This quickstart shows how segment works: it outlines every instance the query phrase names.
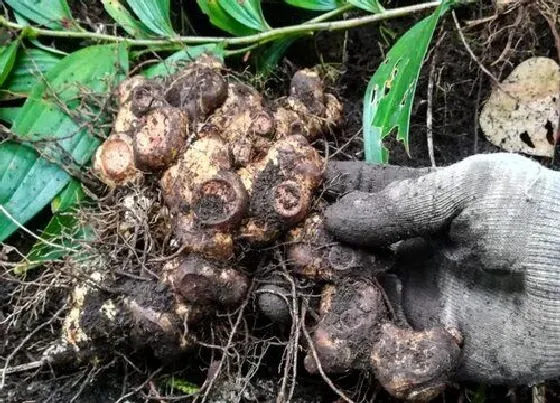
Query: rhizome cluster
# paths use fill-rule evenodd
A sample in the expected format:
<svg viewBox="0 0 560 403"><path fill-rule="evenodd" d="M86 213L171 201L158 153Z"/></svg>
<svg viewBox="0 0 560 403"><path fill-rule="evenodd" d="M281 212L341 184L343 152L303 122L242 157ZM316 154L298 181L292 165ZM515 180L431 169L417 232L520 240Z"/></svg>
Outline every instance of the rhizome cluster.
<svg viewBox="0 0 560 403"><path fill-rule="evenodd" d="M132 341L133 345L150 348L161 360L172 361L194 345L195 329L202 319L239 305L247 296L253 267L237 267L246 250L266 252L279 239L285 246L285 259L293 276L306 278L317 284L324 284L318 318L311 334L313 346L303 362L308 372L344 372L352 369L371 370L389 392L400 398L431 398L441 390L459 355L458 340L442 328L418 333L396 325L375 275L388 269L391 264L366 252L338 245L327 232L319 208L312 212L326 163L310 142L340 124L342 117L342 104L333 95L325 91L321 78L314 70L299 70L292 78L288 97L268 101L255 89L233 77L224 75L222 63L209 55L204 55L170 77L149 79L137 75L122 83L118 91L119 109L110 135L95 155L93 169L101 181L115 190L142 185L147 179L158 183L169 233L167 239L173 254L160 262L156 282L139 281L132 276L119 289L129 291L115 294L107 293L116 282L111 270L84 270L90 274L89 281L78 285L72 293L71 309L64 323L62 346L84 356L103 353L98 340ZM283 322L291 320L286 305L291 299L279 297L286 289L272 285L269 293L261 293L258 299L260 311L272 321ZM129 215L149 197L147 193L124 203ZM90 267L101 267L105 264L102 256L86 263ZM57 347L49 351L49 360L54 360ZM121 230L127 230L125 222L118 225ZM101 288L90 283L103 284Z"/></svg>

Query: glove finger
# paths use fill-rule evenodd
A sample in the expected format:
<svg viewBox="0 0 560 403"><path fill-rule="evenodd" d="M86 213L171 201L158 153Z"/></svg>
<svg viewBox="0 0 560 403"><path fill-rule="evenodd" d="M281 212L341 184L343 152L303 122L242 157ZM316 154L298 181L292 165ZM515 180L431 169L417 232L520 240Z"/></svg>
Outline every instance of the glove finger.
<svg viewBox="0 0 560 403"><path fill-rule="evenodd" d="M485 174L484 169L472 169L471 161L465 161L420 177L392 183L378 193L351 192L326 209L325 213L327 229L339 240L366 247L387 245L402 239L428 236L445 228L473 197L479 188L475 184L481 182Z"/></svg>
<svg viewBox="0 0 560 403"><path fill-rule="evenodd" d="M416 168L388 165L371 164L363 162L341 161L332 161L328 163L324 175L326 191L331 194L338 195L347 193L356 190L364 192L376 192L381 190L391 183L397 181L410 178L415 178L431 172L436 168Z"/></svg>

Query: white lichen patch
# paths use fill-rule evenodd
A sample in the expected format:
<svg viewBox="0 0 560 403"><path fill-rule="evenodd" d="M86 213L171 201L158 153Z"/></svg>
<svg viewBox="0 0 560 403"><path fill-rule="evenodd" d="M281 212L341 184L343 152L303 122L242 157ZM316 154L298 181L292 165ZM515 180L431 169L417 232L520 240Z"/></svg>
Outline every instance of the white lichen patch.
<svg viewBox="0 0 560 403"><path fill-rule="evenodd" d="M114 321L118 312L118 309L114 302L110 299L109 299L100 307L99 312L109 319L110 321Z"/></svg>
<svg viewBox="0 0 560 403"><path fill-rule="evenodd" d="M63 323L62 332L62 340L69 343L74 346L75 350L79 352L79 344L89 341L90 337L85 332L80 325L80 321L86 296L93 288L87 284L81 284L75 287L70 297L71 308ZM99 272L95 272L90 275L90 280L95 283L99 283L105 276Z"/></svg>
<svg viewBox="0 0 560 403"><path fill-rule="evenodd" d="M491 143L509 152L519 152L531 155L552 157L554 150L554 134L558 131L560 96L560 67L554 60L542 57L537 57L525 61L516 67L512 73L497 87L493 90L480 115L480 125L485 135Z"/></svg>

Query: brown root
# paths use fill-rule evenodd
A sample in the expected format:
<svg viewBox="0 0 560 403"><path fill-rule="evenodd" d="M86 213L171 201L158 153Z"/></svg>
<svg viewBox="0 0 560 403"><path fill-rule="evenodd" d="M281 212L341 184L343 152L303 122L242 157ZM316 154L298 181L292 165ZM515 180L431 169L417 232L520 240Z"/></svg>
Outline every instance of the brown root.
<svg viewBox="0 0 560 403"><path fill-rule="evenodd" d="M133 134L139 124L139 118L133 113L133 94L135 89L147 84L147 80L141 76L135 76L122 82L119 86L117 93L119 108L118 112L113 125L113 130L115 134L129 135L129 136Z"/></svg>
<svg viewBox="0 0 560 403"><path fill-rule="evenodd" d="M263 99L257 91L248 85L237 82L230 82L226 101L210 118L208 124L212 127L230 144L233 159L235 166L246 166L265 154L270 146L271 141L275 128L275 123L271 115L263 105Z"/></svg>
<svg viewBox="0 0 560 403"><path fill-rule="evenodd" d="M141 118L154 109L168 106L168 105L164 98L164 90L163 83L155 79L154 80L146 81L137 86L132 90L130 101L129 100L131 110L137 118Z"/></svg>
<svg viewBox="0 0 560 403"><path fill-rule="evenodd" d="M232 172L219 172L216 176L202 183L195 189L194 198L192 205L195 221L205 227L226 230L231 228L238 224L246 211L248 202L248 196L245 188L238 175Z"/></svg>
<svg viewBox="0 0 560 403"><path fill-rule="evenodd" d="M268 242L278 237L281 231L290 227L304 218L309 210L311 202L311 196L319 184L323 161L314 148L310 146L304 138L299 136L292 136L277 142L268 152L265 158L258 163L240 170L240 175L250 195L249 214L241 230L241 236L249 241L259 243Z"/></svg>
<svg viewBox="0 0 560 403"><path fill-rule="evenodd" d="M258 296L257 302L259 310L270 320L273 322L282 323L288 323L291 319L291 309L290 305L292 302L292 297L290 292L285 288L281 286L273 284L268 285L264 285L255 291Z"/></svg>
<svg viewBox="0 0 560 403"><path fill-rule="evenodd" d="M338 278L358 275L365 272L375 275L380 274L389 269L392 263L392 258L377 256L360 249L347 247L336 242L326 230L323 218L320 214L311 214L302 225L290 231L287 237L287 252L288 262L296 275L318 280L334 280Z"/></svg>
<svg viewBox="0 0 560 403"><path fill-rule="evenodd" d="M227 83L218 69L203 67L196 65L177 74L169 80L168 88L165 94L166 101L171 105L182 109L187 113L192 122L201 122L211 113L224 102L227 96L228 88Z"/></svg>
<svg viewBox="0 0 560 403"><path fill-rule="evenodd" d="M134 182L142 176L136 167L134 162L135 158L132 139L126 135L112 134L97 150L94 157L93 166L94 171L102 182L113 188L119 186Z"/></svg>
<svg viewBox="0 0 560 403"><path fill-rule="evenodd" d="M162 193L173 217L174 233L186 251L198 252L210 257L228 259L233 253L233 244L230 229L237 224L247 209L247 193L238 175L231 171L230 154L226 143L215 137L204 137L193 144L178 162L164 173L161 182Z"/></svg>
<svg viewBox="0 0 560 403"><path fill-rule="evenodd" d="M134 137L134 153L136 166L140 169L148 171L155 171L160 170L172 164L183 152L185 145L187 135L188 123L188 117L183 111L177 108L167 107L153 110L146 117L146 122L136 133Z"/></svg>
<svg viewBox="0 0 560 403"><path fill-rule="evenodd" d="M208 260L196 254L192 254L168 265L166 269L166 278L175 292L187 303L201 306L216 305L231 307L239 304L247 292L249 283L248 279L245 275L221 262Z"/></svg>
<svg viewBox="0 0 560 403"><path fill-rule="evenodd" d="M317 73L312 70L299 70L293 77L290 88L290 96L277 102L274 114L276 125L276 135L281 138L292 135L300 135L311 141L331 128L340 124L342 116L342 105L333 95L324 92L323 84Z"/></svg>
<svg viewBox="0 0 560 403"><path fill-rule="evenodd" d="M91 285L76 286L71 296L71 309L65 320L62 337L63 342L68 344L85 359L92 355L103 354L112 349L121 347L119 343L130 341L136 349L150 349L159 359L170 362L193 345L193 338L183 331L183 323L192 321L196 316L192 309L178 308L170 289L152 282L131 280L121 284L122 294L114 295L98 288L114 287L114 282L101 271L95 271L90 276ZM99 346L104 346L101 351Z"/></svg>
<svg viewBox="0 0 560 403"><path fill-rule="evenodd" d="M381 336L373 348L371 355L371 361L376 377L387 391L396 398L417 401L428 401L434 399L444 388L459 362L461 350L454 337L442 328L436 328L419 332L401 328L389 323L381 325Z"/></svg>
<svg viewBox="0 0 560 403"><path fill-rule="evenodd" d="M314 347L323 370L328 373L338 373L353 369L362 369L367 368L368 357L372 347L380 336L380 324L389 321L388 312L382 294L376 285L365 279L355 280L348 279L335 286L331 285L325 286L322 294L320 311L321 320L313 330L312 337ZM313 373L317 372L317 365L312 355L308 353L304 362L307 371Z"/></svg>

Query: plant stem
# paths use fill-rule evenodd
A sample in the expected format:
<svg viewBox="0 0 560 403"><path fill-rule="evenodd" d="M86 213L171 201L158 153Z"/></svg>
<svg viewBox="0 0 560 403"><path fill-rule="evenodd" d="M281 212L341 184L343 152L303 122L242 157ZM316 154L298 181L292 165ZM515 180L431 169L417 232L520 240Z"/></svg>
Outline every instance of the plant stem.
<svg viewBox="0 0 560 403"><path fill-rule="evenodd" d="M383 20L400 17L432 9L440 5L440 1L432 1L432 2L385 10L381 13L359 17L341 21L327 22L323 21L351 8L344 6L315 18L305 23L289 26L276 28L260 33L237 37L203 36L180 36L164 39L132 39L115 35L76 31L64 31L45 29L33 26L23 25L8 21L5 17L0 16L0 25L16 30L23 31L26 36L35 37L43 36L50 37L79 38L103 42L126 42L131 46L157 46L174 44L179 45L189 45L209 43L221 43L225 46L248 45L255 43L264 43L290 34L312 34L319 31L328 31L343 30Z"/></svg>
<svg viewBox="0 0 560 403"><path fill-rule="evenodd" d="M304 25L308 23L315 23L325 21L331 18L344 13L351 10L356 8L353 5L349 4L345 4L335 9L317 16L305 23L304 24Z"/></svg>

